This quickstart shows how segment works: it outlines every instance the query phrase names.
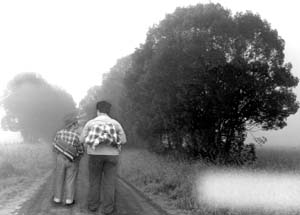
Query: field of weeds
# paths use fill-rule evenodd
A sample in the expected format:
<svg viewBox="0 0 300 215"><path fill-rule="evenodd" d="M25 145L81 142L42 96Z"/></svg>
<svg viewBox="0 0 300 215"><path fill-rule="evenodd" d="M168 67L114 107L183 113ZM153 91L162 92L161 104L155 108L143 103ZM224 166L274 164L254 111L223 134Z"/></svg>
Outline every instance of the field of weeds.
<svg viewBox="0 0 300 215"><path fill-rule="evenodd" d="M5 143L1 142L0 145L0 191L11 186L15 186L18 182L22 182L25 180L34 179L39 177L43 175L48 171L49 171L53 163L52 152L48 144L42 143L31 144L17 143Z"/></svg>
<svg viewBox="0 0 300 215"><path fill-rule="evenodd" d="M120 175L124 178L129 181L149 196L172 214L233 214L300 214L300 210L275 210L261 207L261 208L242 209L231 207L218 207L202 202L198 192L199 180L208 172L217 175L221 172L226 173L231 176L239 176L245 173L254 175L265 175L267 179L263 183L268 184L268 180L272 180L269 175L279 174L288 175L297 179L298 175L300 184L300 150L296 149L289 150L283 149L269 149L259 148L257 152L258 159L253 165L235 168L224 167L222 168L202 162L194 162L192 163L169 157L164 157L151 153L144 149L132 149L123 151L121 157ZM230 182L231 179L223 179L229 183L223 186L234 186L234 182ZM274 198L271 191L267 198ZM275 184L277 183L275 175ZM249 187L249 192L252 190Z"/></svg>

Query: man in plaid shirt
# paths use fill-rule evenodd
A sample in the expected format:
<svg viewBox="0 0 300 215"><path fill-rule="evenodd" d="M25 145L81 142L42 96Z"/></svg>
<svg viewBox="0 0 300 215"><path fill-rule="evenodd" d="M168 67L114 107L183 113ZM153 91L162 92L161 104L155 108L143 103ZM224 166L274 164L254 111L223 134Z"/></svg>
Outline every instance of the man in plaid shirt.
<svg viewBox="0 0 300 215"><path fill-rule="evenodd" d="M58 131L54 139L54 147L57 151L56 144L60 141L62 141L68 144L73 146L76 150L78 154L77 155L78 157L84 153L84 147L82 143L81 144L79 138L79 134L75 131L66 129L61 129L63 130Z"/></svg>
<svg viewBox="0 0 300 215"><path fill-rule="evenodd" d="M54 174L55 178L54 187L54 194L53 201L57 204L62 203L62 198L65 185L65 204L68 206L74 204L75 186L78 173L80 157L84 152L84 146L80 141L80 137L77 132L78 126L77 118L73 115L66 117L65 124L65 128L57 132L57 133L54 139L53 145L54 147L56 164ZM61 141L65 144L68 144L74 147L74 151L76 152L75 159L72 161L68 159L68 154L63 151L59 145Z"/></svg>
<svg viewBox="0 0 300 215"><path fill-rule="evenodd" d="M116 210L115 205L115 190L117 171L119 160L119 155L121 150L120 145L126 143L126 135L120 123L109 116L111 107L111 104L105 101L101 101L96 104L97 113L97 117L87 122L83 129L81 136L81 140L85 142L88 146L87 147L89 175L88 209L93 212L97 211L100 205L101 189L101 184L103 184L102 188L103 194L102 208L103 214L108 215L114 214ZM110 143L101 143L101 136L104 140L105 133L107 135L115 136L116 141L107 141ZM108 128L112 126L114 131L106 131L102 128Z"/></svg>

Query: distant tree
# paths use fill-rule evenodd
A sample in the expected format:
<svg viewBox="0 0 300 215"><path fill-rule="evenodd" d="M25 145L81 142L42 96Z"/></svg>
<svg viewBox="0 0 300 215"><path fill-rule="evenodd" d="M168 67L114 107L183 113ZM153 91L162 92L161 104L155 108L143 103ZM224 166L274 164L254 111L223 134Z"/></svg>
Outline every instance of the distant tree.
<svg viewBox="0 0 300 215"><path fill-rule="evenodd" d="M4 128L15 131L20 131L23 137L27 141L35 141L40 138L48 141L52 138L56 131L62 127L63 123L63 119L65 115L76 111L75 103L71 95L67 93L63 90L49 84L40 75L33 73L23 73L14 77L8 84L5 94L5 98L3 101L3 106L6 114L1 123Z"/></svg>
<svg viewBox="0 0 300 215"><path fill-rule="evenodd" d="M87 92L86 96L81 100L79 104L79 108L81 119L84 123L93 118L96 117L96 102L101 99L101 87L99 86L92 86Z"/></svg>
<svg viewBox="0 0 300 215"><path fill-rule="evenodd" d="M138 116L136 121L141 134L145 136L170 134L174 149L183 151L193 157L204 157L212 161L229 162L244 162L243 150L246 148L244 142L248 129L254 126L265 130L283 128L286 124L286 120L288 116L297 112L299 106L292 89L298 85L298 79L291 74L292 65L284 62L284 41L267 21L262 20L259 15L249 12L232 15L230 10L225 9L219 4L200 4L186 8L177 8L173 14L168 14L164 20L150 29L147 35L146 42L132 54L132 65L126 73L125 82L125 87L131 106L136 108L131 114ZM254 146L248 146L250 152L254 153Z"/></svg>
<svg viewBox="0 0 300 215"><path fill-rule="evenodd" d="M97 101L104 100L109 101L112 105L112 115L120 120L123 115L124 107L120 108L120 102L126 95L124 91L124 78L126 70L131 66L131 60L130 56L127 56L118 60L115 66L111 68L109 72L104 74L103 77L102 84L99 86L94 86L89 89L86 96L80 101L79 107L82 113L87 116L88 119L95 117L96 113L96 109L95 108ZM120 114L121 109L122 109L122 113Z"/></svg>

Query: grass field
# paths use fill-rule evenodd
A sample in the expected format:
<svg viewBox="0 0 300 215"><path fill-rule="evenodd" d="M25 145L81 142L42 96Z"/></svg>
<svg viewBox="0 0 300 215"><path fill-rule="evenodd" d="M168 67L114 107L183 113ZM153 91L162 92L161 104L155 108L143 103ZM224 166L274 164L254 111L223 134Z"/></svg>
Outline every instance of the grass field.
<svg viewBox="0 0 300 215"><path fill-rule="evenodd" d="M231 207L217 207L201 202L197 188L197 183L202 176L208 171L216 173L221 170L232 175L239 175L241 171L253 174L262 173L266 175L279 174L287 175L297 178L300 168L300 151L296 149L291 150L281 149L267 149L261 148L257 150L258 160L252 165L239 168L222 168L201 162L188 163L187 161L180 161L180 159L168 158L153 154L144 149L132 149L123 151L121 159L120 175L132 183L144 192L148 194L153 199L174 214L265 214L300 214L300 211L290 210L279 210L264 208L238 209ZM273 198L272 195L271 193L269 198Z"/></svg>
<svg viewBox="0 0 300 215"><path fill-rule="evenodd" d="M19 181L23 181L27 179L34 179L39 177L45 174L51 168L53 160L51 150L47 144L41 143L35 144L13 143L5 143L1 142L0 145L0 190L16 185Z"/></svg>

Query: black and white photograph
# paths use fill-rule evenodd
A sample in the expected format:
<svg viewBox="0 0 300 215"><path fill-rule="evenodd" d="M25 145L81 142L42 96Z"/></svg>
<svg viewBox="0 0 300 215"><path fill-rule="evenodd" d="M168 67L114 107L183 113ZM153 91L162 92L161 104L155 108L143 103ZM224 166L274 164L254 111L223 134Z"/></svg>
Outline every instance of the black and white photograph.
<svg viewBox="0 0 300 215"><path fill-rule="evenodd" d="M300 215L300 51L300 3L295 0L278 1L244 0L113 0L109 1L91 0L0 0L0 215Z"/></svg>

